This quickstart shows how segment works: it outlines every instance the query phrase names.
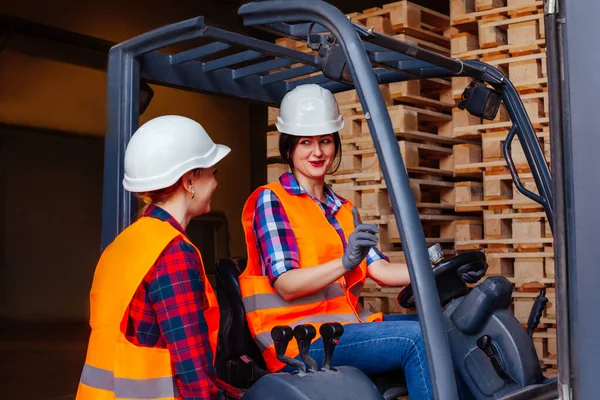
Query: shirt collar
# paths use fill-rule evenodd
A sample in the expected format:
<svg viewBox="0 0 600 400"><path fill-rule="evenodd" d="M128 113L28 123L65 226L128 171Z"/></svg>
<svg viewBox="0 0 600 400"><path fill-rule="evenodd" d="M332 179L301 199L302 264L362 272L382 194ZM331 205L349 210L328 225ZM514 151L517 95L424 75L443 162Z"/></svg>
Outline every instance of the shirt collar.
<svg viewBox="0 0 600 400"><path fill-rule="evenodd" d="M297 195L307 194L310 195L299 183L295 176L289 172L285 172L280 178L280 182L282 186L288 194ZM325 183L324 190L325 197L330 196L334 201L337 208L341 207L341 204L345 203L347 200L338 196L331 187L326 184Z"/></svg>
<svg viewBox="0 0 600 400"><path fill-rule="evenodd" d="M162 208L156 205L152 204L149 205L144 213L144 216L155 218L165 222L167 222L180 232L185 235L186 234L184 229L174 217Z"/></svg>

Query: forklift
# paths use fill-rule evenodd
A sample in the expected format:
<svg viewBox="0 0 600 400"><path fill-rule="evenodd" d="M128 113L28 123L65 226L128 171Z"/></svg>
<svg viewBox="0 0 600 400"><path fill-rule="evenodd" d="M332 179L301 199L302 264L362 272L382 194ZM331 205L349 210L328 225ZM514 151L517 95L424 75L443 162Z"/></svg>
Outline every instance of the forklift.
<svg viewBox="0 0 600 400"><path fill-rule="evenodd" d="M594 178L574 153L585 154L586 149L574 128L593 127L573 105L589 111L592 103L570 97L575 87L589 96L589 88L566 80L582 66L566 62L575 54L581 54L575 38L585 38L582 25L566 25L566 14L591 21L589 16L570 1L546 0L545 23L548 57L553 170L551 174L532 125L514 85L500 70L477 60L464 61L447 57L352 23L340 10L321 0L271 0L246 3L237 10L245 26L261 29L276 35L306 42L318 54L308 54L263 40L210 26L202 16L164 26L116 45L110 50L108 64L108 121L105 144L102 250L133 221L138 202L122 187L124 151L153 95L150 84L228 97L278 107L284 95L298 85L310 83L319 85L335 93L356 89L370 131L389 195L412 281L398 296L400 306L418 311L435 399L453 400L461 398L486 399L595 399L593 357L598 352L590 332L598 332L598 324L576 316L587 309L592 320L594 304L576 301L574 283L580 282L580 298L593 299L597 274L584 267L597 261L598 249L593 247L593 228L600 220L593 200L576 195L584 188L581 177ZM482 276L487 267L484 252L470 251L445 260L437 247L428 248L393 127L378 85L423 78L471 77L459 107L478 117L493 120L503 102L513 123L504 144L504 156L518 191L542 205L555 238L557 295L559 375L551 380L543 376L531 336L547 301L542 294L536 299L526 330L508 310L513 286L505 277L489 277L470 290L457 272L471 271ZM392 399L406 392L401 384L382 377L368 377L356 368L330 365L337 338L343 334L343 327L335 323L324 324L321 330L326 354L322 370L316 370L307 352L315 333L311 325L276 327L271 333L281 360L297 369L292 373L267 373L259 350L249 334L237 279L244 266L244 260L221 260L216 265L217 293L222 315L216 363L219 378L244 392L243 399ZM511 141L518 136L537 188L537 194L525 189L511 156ZM173 54L160 51L166 47L189 42L201 38L205 44ZM298 340L304 362L284 357L285 349L290 340ZM220 57L221 52L234 48L243 50ZM570 55L564 49L568 42L574 49ZM584 249L574 257L574 248ZM571 27L573 36L564 34ZM598 5L587 4L599 12Z"/></svg>

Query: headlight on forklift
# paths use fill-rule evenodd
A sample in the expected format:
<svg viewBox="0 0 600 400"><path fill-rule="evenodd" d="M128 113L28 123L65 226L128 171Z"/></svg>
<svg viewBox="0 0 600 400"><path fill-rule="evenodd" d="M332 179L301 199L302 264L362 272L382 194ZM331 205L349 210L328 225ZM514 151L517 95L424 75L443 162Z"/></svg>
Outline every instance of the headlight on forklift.
<svg viewBox="0 0 600 400"><path fill-rule="evenodd" d="M489 120L494 120L498 112L502 97L502 93L486 85L480 81L473 80L463 93L462 100L457 106L461 109L466 109L471 114L478 117Z"/></svg>

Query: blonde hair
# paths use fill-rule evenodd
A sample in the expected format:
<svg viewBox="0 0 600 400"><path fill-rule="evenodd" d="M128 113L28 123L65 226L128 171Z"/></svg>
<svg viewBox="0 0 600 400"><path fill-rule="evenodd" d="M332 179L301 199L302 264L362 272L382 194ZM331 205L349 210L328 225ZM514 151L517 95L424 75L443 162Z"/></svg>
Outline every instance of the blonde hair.
<svg viewBox="0 0 600 400"><path fill-rule="evenodd" d="M144 204L138 212L138 217L143 216L149 206L153 204L163 203L169 199L177 190L183 183L183 175L177 182L170 186L165 188L159 189L152 191L134 193ZM191 171L194 176L198 176L203 170L202 168L197 168Z"/></svg>

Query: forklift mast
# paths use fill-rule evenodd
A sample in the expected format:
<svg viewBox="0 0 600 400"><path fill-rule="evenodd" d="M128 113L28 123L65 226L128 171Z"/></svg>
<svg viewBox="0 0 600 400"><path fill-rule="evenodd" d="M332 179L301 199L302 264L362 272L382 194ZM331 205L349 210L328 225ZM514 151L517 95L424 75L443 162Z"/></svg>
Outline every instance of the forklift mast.
<svg viewBox="0 0 600 400"><path fill-rule="evenodd" d="M597 317L600 270L597 266L600 259L600 247L596 241L600 224L600 173L596 165L597 154L600 147L600 131L597 120L598 99L600 88L597 69L600 64L600 37L597 30L598 19L600 15L600 3L596 0L545 0L545 25L548 65L552 169L555 217L553 230L555 261L559 399L589 399L598 398L598 379L600 352L597 340L600 336L600 321Z"/></svg>
<svg viewBox="0 0 600 400"><path fill-rule="evenodd" d="M238 10L244 24L297 40L306 40L319 54L307 54L272 43L210 26L200 17L162 27L114 46L109 53L108 76L108 120L105 147L102 250L131 222L138 206L131 195L122 188L124 154L127 143L139 124L139 116L148 104L148 84L152 84L245 100L277 107L286 93L298 85L310 83L318 84L334 93L356 89L378 156L406 257L423 334L435 399L457 399L455 376L437 291L428 255L425 237L393 127L379 88L380 84L415 79L463 76L472 78L461 106L477 116L494 117L501 99L513 122L503 150L517 189L544 207L557 244L557 280L568 279L557 294L559 321L568 334L559 333L559 372L568 371L559 380L568 396L574 370L577 374L575 390L593 397L593 359L598 360L599 346L593 346L592 338L600 336L600 325L592 316L586 320L577 317L584 310L591 312L596 306L592 300L600 270L591 267L600 257L600 247L592 245L593 229L600 221L597 200L600 186L589 184L598 180L598 174L588 165L600 141L600 135L584 135L595 131L589 116L594 115L592 91L600 86L591 69L600 63L586 62L567 62L570 57L576 60L600 61L598 51L584 51L582 43L599 38L591 33L593 16L600 16L600 2L588 0L586 5L597 13L575 7L573 0L564 0L567 16L570 12L578 18L567 37L556 32L564 32L564 3L558 14L556 1L549 0L546 8L551 72L555 77L550 85L554 172L559 178L554 182L533 128L515 87L498 69L478 61L461 61L403 42L353 23L338 9L320 0L273 0L245 4ZM521 183L510 153L510 142L516 136L523 148L539 193L529 192ZM198 39L204 42L201 46L173 54L161 52L166 47ZM559 51L569 43L569 54ZM218 57L225 50L239 51ZM562 305L569 292L568 308ZM576 301L575 294L590 302ZM574 74L579 80L567 81ZM567 345L561 342L567 336Z"/></svg>

